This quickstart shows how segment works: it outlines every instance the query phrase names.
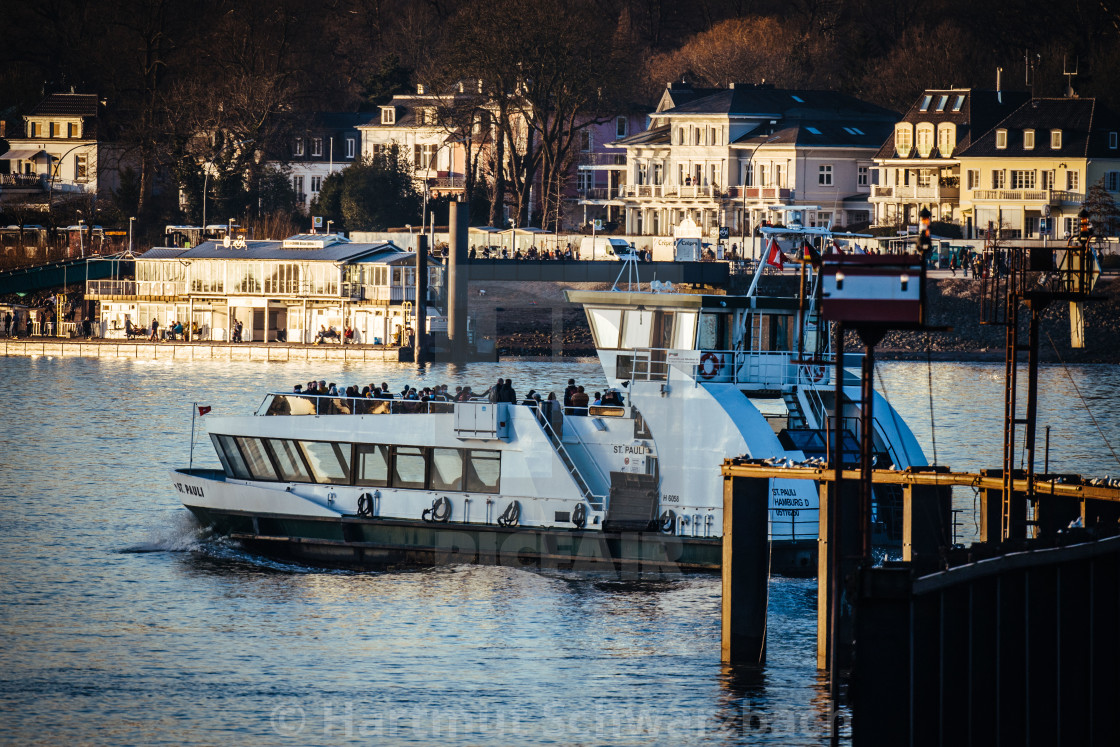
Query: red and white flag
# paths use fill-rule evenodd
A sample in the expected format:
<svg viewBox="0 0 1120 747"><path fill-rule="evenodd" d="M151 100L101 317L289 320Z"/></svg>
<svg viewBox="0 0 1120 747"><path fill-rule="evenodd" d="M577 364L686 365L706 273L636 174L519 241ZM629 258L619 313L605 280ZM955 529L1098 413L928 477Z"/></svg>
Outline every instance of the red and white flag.
<svg viewBox="0 0 1120 747"><path fill-rule="evenodd" d="M203 416L207 414L212 411L212 406L198 406L198 412L199 416Z"/></svg>
<svg viewBox="0 0 1120 747"><path fill-rule="evenodd" d="M774 266L784 270L784 260L783 255L777 242L772 237L769 241L769 249L766 260L766 264Z"/></svg>

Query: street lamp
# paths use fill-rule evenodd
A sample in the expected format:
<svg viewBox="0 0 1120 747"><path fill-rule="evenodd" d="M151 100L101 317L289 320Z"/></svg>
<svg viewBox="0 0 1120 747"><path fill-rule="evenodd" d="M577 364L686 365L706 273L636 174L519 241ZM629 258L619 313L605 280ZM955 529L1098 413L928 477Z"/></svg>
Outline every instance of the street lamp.
<svg viewBox="0 0 1120 747"><path fill-rule="evenodd" d="M327 234L329 235L331 231L331 226L333 223L333 221L328 219L327 224Z"/></svg>
<svg viewBox="0 0 1120 747"><path fill-rule="evenodd" d="M85 228L85 220L81 218L78 222L79 230L80 252L80 256L84 259L84 238L83 236Z"/></svg>
<svg viewBox="0 0 1120 747"><path fill-rule="evenodd" d="M238 146L238 147L254 143L255 139L247 139L228 143L218 150L211 159L205 163L204 176L204 186L202 196L202 228L205 233L208 184L208 179L211 166L214 160L230 147Z"/></svg>
<svg viewBox="0 0 1120 747"><path fill-rule="evenodd" d="M94 147L89 143L85 143L74 146L65 152L51 164L51 170L49 182L48 211L53 207L53 184L58 175L58 171L67 155L81 147Z"/></svg>
<svg viewBox="0 0 1120 747"><path fill-rule="evenodd" d="M510 258L513 258L515 256L516 248L516 223L513 217L508 219L511 229L511 241Z"/></svg>
<svg viewBox="0 0 1120 747"><path fill-rule="evenodd" d="M137 219L134 217L129 217L129 244L128 253L130 257L132 256L133 246L133 222Z"/></svg>
<svg viewBox="0 0 1120 747"><path fill-rule="evenodd" d="M748 214L746 184L748 178L751 174L751 164L755 154L761 146L773 142L780 137L777 135L773 135L768 139L757 144L752 150L748 158L745 166L742 190L743 194L743 212L741 229L742 237L742 245L741 249L745 257L746 246ZM752 247L752 260L755 259L755 254Z"/></svg>

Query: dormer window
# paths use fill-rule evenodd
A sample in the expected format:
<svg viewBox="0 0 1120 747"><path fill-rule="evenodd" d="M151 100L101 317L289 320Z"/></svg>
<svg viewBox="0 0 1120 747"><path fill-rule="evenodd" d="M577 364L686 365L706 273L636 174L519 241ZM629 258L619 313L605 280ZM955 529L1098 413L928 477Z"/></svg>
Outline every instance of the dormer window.
<svg viewBox="0 0 1120 747"><path fill-rule="evenodd" d="M938 149L941 157L946 158L950 157L955 147L955 138L956 140L955 125L952 123L943 123L938 124L937 138L938 136Z"/></svg>
<svg viewBox="0 0 1120 747"><path fill-rule="evenodd" d="M1109 149L1114 150L1118 149L1120 146L1120 142L1118 142L1120 133L1114 131L1109 133Z"/></svg>
<svg viewBox="0 0 1120 747"><path fill-rule="evenodd" d="M321 157L323 153L323 142L322 138L312 138L312 151L311 155L317 157Z"/></svg>
<svg viewBox="0 0 1120 747"><path fill-rule="evenodd" d="M1035 146L1035 131L1031 129L1024 130L1023 136L1024 150L1033 150Z"/></svg>
<svg viewBox="0 0 1120 747"><path fill-rule="evenodd" d="M381 112L381 124L395 124L395 107L382 107Z"/></svg>
<svg viewBox="0 0 1120 747"><path fill-rule="evenodd" d="M303 138L295 138L292 147L293 155L298 156L302 156L304 153L304 143Z"/></svg>
<svg viewBox="0 0 1120 747"><path fill-rule="evenodd" d="M797 95L791 94L791 98L796 102L800 103L804 103L804 99L800 97Z"/></svg>
<svg viewBox="0 0 1120 747"><path fill-rule="evenodd" d="M1007 145L1007 136L1008 134L1006 129L996 130L995 141L995 147L998 149L1006 149Z"/></svg>
<svg viewBox="0 0 1120 747"><path fill-rule="evenodd" d="M961 111L965 99L965 95L958 95L952 107L952 112L957 112Z"/></svg>
<svg viewBox="0 0 1120 747"><path fill-rule="evenodd" d="M919 105L919 111L925 112L929 110L930 105L932 101L932 95L926 93L923 97Z"/></svg>
<svg viewBox="0 0 1120 747"><path fill-rule="evenodd" d="M349 137L351 138L346 138L346 158L355 158L355 138Z"/></svg>
<svg viewBox="0 0 1120 747"><path fill-rule="evenodd" d="M896 156L904 158L908 157L912 148L912 131L910 125L905 123L897 125L895 135L895 144Z"/></svg>
<svg viewBox="0 0 1120 747"><path fill-rule="evenodd" d="M943 95L939 97L938 103L936 109L939 113L944 111L949 98L948 95Z"/></svg>
<svg viewBox="0 0 1120 747"><path fill-rule="evenodd" d="M1056 150L1062 148L1062 132L1060 129L1051 130L1050 136L1051 144L1050 148Z"/></svg>

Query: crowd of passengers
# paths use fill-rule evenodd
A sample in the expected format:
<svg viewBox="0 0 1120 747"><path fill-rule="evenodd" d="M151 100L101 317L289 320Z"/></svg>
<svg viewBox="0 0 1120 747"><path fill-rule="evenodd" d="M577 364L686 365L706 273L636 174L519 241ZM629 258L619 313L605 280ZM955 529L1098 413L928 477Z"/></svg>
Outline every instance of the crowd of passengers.
<svg viewBox="0 0 1120 747"><path fill-rule="evenodd" d="M385 381L378 385L372 383L360 388L356 385L342 386L322 380L312 380L304 384L295 384L292 394L365 399L382 399L427 402L481 402L518 404L518 399L511 379L498 378L495 384L483 391L476 392L469 386L456 386L453 392L444 384L419 389L406 384L399 393L392 392ZM589 396L582 385L576 385L574 378L569 380L561 403L567 413L585 410L589 406L624 406L622 396L617 390L611 389ZM554 391L546 395L531 389L519 404L551 410L561 405Z"/></svg>

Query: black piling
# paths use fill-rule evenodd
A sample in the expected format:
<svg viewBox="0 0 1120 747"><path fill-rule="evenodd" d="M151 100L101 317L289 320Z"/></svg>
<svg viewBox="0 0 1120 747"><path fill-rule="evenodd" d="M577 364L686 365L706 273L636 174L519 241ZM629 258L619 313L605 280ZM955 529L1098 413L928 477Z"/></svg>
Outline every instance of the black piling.
<svg viewBox="0 0 1120 747"><path fill-rule="evenodd" d="M769 565L768 520L769 480L738 477L724 477L723 543L722 555L721 659L724 663L758 665L765 661Z"/></svg>

